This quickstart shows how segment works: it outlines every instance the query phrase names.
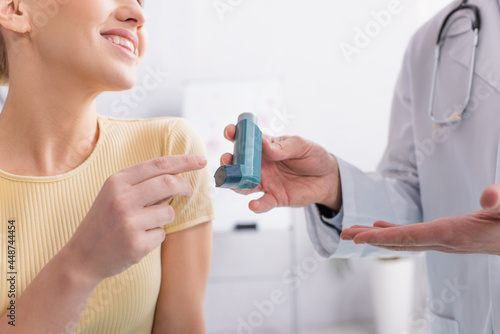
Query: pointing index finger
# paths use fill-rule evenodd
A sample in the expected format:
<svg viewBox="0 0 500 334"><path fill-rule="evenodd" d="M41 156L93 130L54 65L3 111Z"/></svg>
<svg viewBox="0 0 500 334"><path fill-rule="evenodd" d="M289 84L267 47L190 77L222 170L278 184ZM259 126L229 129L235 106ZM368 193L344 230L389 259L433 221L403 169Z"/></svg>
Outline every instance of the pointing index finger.
<svg viewBox="0 0 500 334"><path fill-rule="evenodd" d="M117 172L124 177L130 185L135 185L149 179L160 175L167 174L173 175L198 170L204 168L207 162L205 157L193 155L175 155L171 156L164 156L140 163Z"/></svg>

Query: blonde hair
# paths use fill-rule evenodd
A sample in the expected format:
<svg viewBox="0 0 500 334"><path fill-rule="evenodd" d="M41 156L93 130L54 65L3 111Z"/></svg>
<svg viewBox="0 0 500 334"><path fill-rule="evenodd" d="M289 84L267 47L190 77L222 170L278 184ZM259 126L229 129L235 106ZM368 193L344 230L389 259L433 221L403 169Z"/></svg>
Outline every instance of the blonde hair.
<svg viewBox="0 0 500 334"><path fill-rule="evenodd" d="M0 85L5 86L9 85L8 84L9 78L9 68L8 63L7 50L5 42L5 40L2 33L2 28L4 27L0 26Z"/></svg>

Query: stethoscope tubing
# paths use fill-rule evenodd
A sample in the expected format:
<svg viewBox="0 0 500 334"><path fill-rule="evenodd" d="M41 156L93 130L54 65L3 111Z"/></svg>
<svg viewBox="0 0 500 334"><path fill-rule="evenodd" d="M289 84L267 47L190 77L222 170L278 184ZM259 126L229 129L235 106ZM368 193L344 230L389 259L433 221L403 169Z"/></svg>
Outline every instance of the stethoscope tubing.
<svg viewBox="0 0 500 334"><path fill-rule="evenodd" d="M439 31L435 49L435 62L432 81L429 111L429 117L433 123L434 127L438 128L444 126L454 125L462 120L462 114L466 111L470 104L476 61L476 57L477 47L479 43L479 32L481 28L481 17L479 8L477 6L468 4L468 0L463 0L461 4L446 16ZM437 81L438 68L441 56L441 49L443 41L443 34L451 17L457 12L466 9L473 11L474 19L472 22L472 29L474 33L474 37L472 55L469 78L467 97L462 110L461 113L452 113L452 115L447 121L440 121L435 119L433 111Z"/></svg>

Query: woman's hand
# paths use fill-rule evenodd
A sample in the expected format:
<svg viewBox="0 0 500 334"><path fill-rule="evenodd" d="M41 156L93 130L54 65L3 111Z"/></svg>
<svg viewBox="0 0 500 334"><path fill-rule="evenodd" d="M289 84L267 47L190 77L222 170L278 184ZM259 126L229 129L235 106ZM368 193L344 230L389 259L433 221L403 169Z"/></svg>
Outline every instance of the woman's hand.
<svg viewBox="0 0 500 334"><path fill-rule="evenodd" d="M257 192L264 192L262 198L249 202L249 208L256 213L263 213L277 207L301 207L316 203L324 205L336 211L340 211L341 203L341 192L338 165L335 157L318 145L298 137L263 137L261 183L255 190L235 190L239 193L246 194ZM230 125L225 128L224 137L233 142L236 129L235 125ZM232 154L226 153L221 158L221 165L228 165L232 163Z"/></svg>
<svg viewBox="0 0 500 334"><path fill-rule="evenodd" d="M500 185L494 185L487 188L483 193L481 200L482 210L464 216L441 218L429 223L414 224L405 226L397 225L382 221L376 222L373 227L365 226L354 226L343 231L340 237L344 240L352 240L357 244L365 244L396 251L438 251L447 253L468 254L487 254L500 255Z"/></svg>
<svg viewBox="0 0 500 334"><path fill-rule="evenodd" d="M170 223L174 220L175 213L170 205L157 205L169 200L176 196L192 196L193 189L185 179L175 175L203 168L206 164L205 158L187 155L185 156L167 156L144 162L120 171L109 177L106 181L87 215L65 247L77 267L84 268L84 276L90 282L98 282L108 277L118 274L139 261L163 242L165 238L165 232L160 226Z"/></svg>

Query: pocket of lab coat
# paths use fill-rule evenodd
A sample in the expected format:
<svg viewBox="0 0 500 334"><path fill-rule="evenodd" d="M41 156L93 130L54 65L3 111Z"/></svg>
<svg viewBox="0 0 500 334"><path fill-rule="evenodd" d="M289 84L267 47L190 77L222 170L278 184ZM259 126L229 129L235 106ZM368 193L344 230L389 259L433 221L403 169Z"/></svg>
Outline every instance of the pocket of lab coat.
<svg viewBox="0 0 500 334"><path fill-rule="evenodd" d="M463 71L465 76L469 75L472 58L472 35L469 30L467 31L457 31L449 40L449 47L442 51L441 60L440 62L441 66L445 66L449 65L450 60L454 60L463 66ZM492 67L492 62L479 59L479 55L477 55L474 74L495 91L500 92L500 86L498 82L498 77L494 75L495 73ZM452 78L457 81L468 83L468 78L462 79L463 78L458 79L453 77L453 73L447 73L443 76L447 78ZM453 68L454 72L457 69Z"/></svg>
<svg viewBox="0 0 500 334"><path fill-rule="evenodd" d="M457 321L455 320L439 316L433 313L430 313L429 322L429 334L459 334L459 326Z"/></svg>

